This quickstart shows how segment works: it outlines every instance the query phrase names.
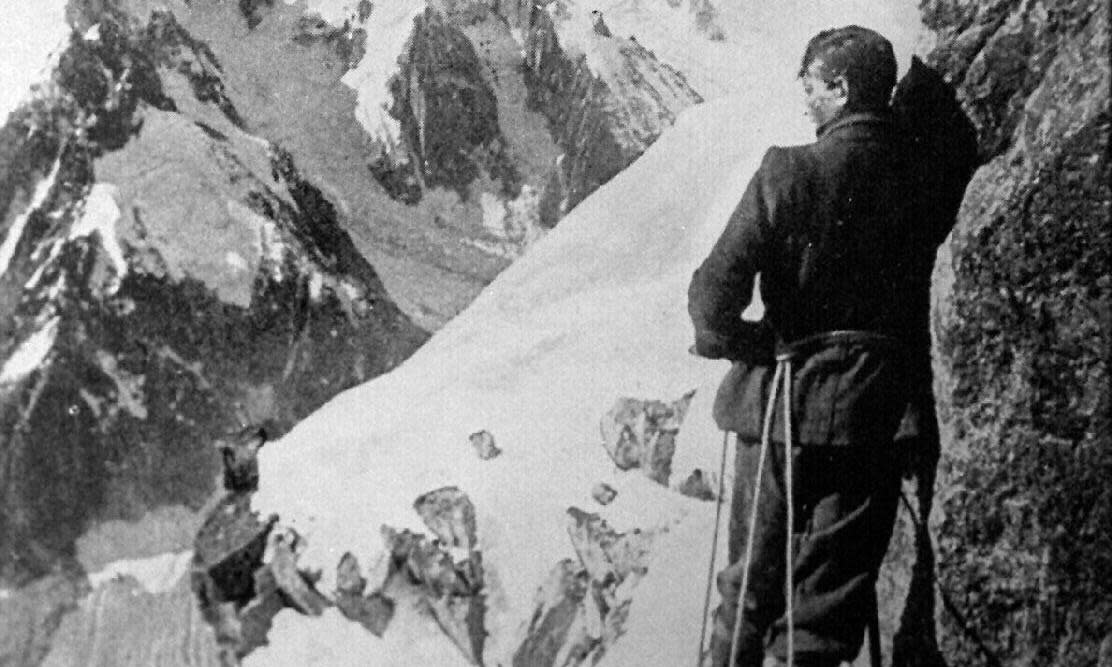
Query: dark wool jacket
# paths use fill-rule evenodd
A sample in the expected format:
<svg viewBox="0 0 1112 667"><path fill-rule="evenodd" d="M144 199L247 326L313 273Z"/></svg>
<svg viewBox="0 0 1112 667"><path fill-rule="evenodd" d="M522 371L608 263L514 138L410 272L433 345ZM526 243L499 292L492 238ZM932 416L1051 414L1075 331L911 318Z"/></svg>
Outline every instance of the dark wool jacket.
<svg viewBox="0 0 1112 667"><path fill-rule="evenodd" d="M761 293L766 306L765 325L780 346L834 330L860 330L881 333L901 342L897 350L852 342L816 346L794 362L793 413L796 441L801 444L862 444L891 442L908 402L917 394L929 393L929 286L935 251L953 224L954 214L935 211L925 195L923 166L909 157L913 148L887 112L845 114L820 129L815 144L770 148L713 250L693 276L689 291L689 311L695 328L697 353L705 357L739 359L720 389L714 412L720 427L757 439L773 365L752 354L753 328L742 323L740 315L750 301L756 274L761 273ZM778 400L774 435L781 440L781 408Z"/></svg>

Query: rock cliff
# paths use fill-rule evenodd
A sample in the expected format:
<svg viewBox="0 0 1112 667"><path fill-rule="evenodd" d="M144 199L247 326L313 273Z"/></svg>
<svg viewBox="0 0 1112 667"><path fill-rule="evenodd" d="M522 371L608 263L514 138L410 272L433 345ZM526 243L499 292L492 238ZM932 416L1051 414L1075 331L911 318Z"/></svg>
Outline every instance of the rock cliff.
<svg viewBox="0 0 1112 667"><path fill-rule="evenodd" d="M1107 481L1112 473L1112 435L1109 364L1112 341L1112 198L1109 156L1109 10L1104 2L927 0L922 15L938 41L930 61L951 79L978 132L983 163L967 190L957 226L935 269L936 364L943 445L932 525L937 539L938 585L945 598L939 612L938 647L946 665L1098 665L1098 647L1111 636L1112 589L1106 574L1112 565L1112 499ZM898 664L924 664L915 655Z"/></svg>

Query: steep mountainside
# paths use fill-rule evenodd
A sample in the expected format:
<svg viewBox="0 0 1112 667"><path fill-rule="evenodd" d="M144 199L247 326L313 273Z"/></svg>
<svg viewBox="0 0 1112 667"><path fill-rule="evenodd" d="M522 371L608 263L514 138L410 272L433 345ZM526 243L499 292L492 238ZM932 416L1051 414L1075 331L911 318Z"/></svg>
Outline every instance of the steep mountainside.
<svg viewBox="0 0 1112 667"><path fill-rule="evenodd" d="M951 77L979 133L984 164L969 187L955 233L936 275L939 394L944 433L936 518L940 586L961 611L941 613L940 647L948 665L1094 665L1103 640L1102 667L1112 658L1112 590L1107 574L1112 566L1112 403L1109 364L1112 353L1112 180L1108 150L1110 123L1109 9L1107 2L946 1L924 2L924 20L940 39L932 60Z"/></svg>
<svg viewBox="0 0 1112 667"><path fill-rule="evenodd" d="M339 391L393 368L428 336L394 305L376 274L343 230L339 214L281 147L244 131L242 118L223 92L219 62L167 13L155 12L142 22L112 9L98 9L92 26L68 40L50 80L9 119L0 136L4 230L0 251L0 585L1 661L29 665L46 652L41 640L92 574L112 561L189 549L200 510L218 486L217 439L248 424L264 424L273 438ZM136 522L131 537L104 533L119 522ZM191 610L190 598L179 596L177 609Z"/></svg>
<svg viewBox="0 0 1112 667"><path fill-rule="evenodd" d="M544 221L549 224L635 159L684 108L700 100L679 74L630 42L595 33L590 44L614 55L593 70L584 54L564 52L540 9L531 23L511 24L494 3L364 2L338 8L268 1L72 0L64 13L73 34L56 50L41 86L0 131L0 492L0 664L119 664L115 655L129 655L135 665L178 660L208 664L218 653L184 575L200 522L217 501L218 454L212 445L249 424L262 424L274 438L337 392L396 366L425 340L425 327L440 327L541 233L541 202L555 201ZM530 57L521 45L539 30L550 31Z"/></svg>

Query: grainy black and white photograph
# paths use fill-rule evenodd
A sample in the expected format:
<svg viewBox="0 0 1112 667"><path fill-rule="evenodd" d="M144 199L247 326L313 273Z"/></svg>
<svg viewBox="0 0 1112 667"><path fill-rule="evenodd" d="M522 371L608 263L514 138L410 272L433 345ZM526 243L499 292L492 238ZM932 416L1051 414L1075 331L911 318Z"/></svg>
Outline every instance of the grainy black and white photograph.
<svg viewBox="0 0 1112 667"><path fill-rule="evenodd" d="M1080 0L0 0L0 667L1112 667L1112 203L1109 2Z"/></svg>

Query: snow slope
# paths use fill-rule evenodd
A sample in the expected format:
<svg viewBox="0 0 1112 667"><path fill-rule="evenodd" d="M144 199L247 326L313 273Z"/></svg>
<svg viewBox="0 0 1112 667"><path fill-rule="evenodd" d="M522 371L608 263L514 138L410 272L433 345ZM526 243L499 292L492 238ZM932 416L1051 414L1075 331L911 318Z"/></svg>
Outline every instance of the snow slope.
<svg viewBox="0 0 1112 667"><path fill-rule="evenodd" d="M570 505L599 513L619 531L634 528L667 530L656 542L649 573L636 590L627 633L603 659L605 665L674 665L690 663L697 640L714 508L652 483L638 472L617 473L599 442L598 420L620 396L673 400L694 387L699 389L680 434L673 474L680 480L693 468L716 469L721 436L711 423L709 402L726 365L688 356L691 333L686 311L686 287L691 273L709 250L768 145L806 142L813 136L804 120L794 73L806 34L798 38L800 17L821 28L857 20L895 36L913 34L913 26L894 21L888 8L871 17L832 15L824 3L794 2L797 11L774 16L732 66L759 95L726 96L686 112L641 159L585 201L399 369L338 396L277 443L262 450L258 510L277 513L309 541L300 564L324 571L320 590L331 590L337 560L350 550L365 564L381 559L380 525L426 531L411 504L418 495L444 485L458 485L474 501L488 586L486 665L509 662L515 633L531 612L535 591L558 559L574 556L565 530L564 513ZM248 664L339 664L357 654L360 664L423 665L449 641L433 632L392 638L393 624L382 641L364 634L340 653L305 653L304 642L353 632L337 614L318 621L286 613L270 637L271 645L250 656ZM482 428L493 433L504 455L481 462L470 450L467 435ZM602 509L589 498L593 483L608 480L619 492L615 503ZM772 40L779 25L791 41ZM896 45L902 54L912 51L907 41Z"/></svg>
<svg viewBox="0 0 1112 667"><path fill-rule="evenodd" d="M826 28L854 23L879 30L893 42L899 63L906 64L917 45L920 29L917 4L909 1L881 2L874 0L797 0L775 3L752 0L712 0L714 23L721 31L723 39L714 41L699 27L687 2L671 2L667 0L577 0L569 4L570 22L581 27L588 24L590 10L600 10L613 35L625 37L632 35L664 61L681 71L696 90L707 99L762 90L754 84L753 67L795 75L804 43L815 33Z"/></svg>

